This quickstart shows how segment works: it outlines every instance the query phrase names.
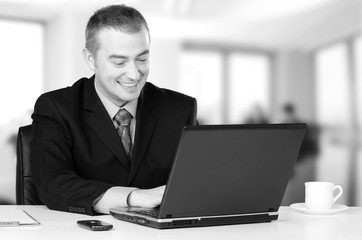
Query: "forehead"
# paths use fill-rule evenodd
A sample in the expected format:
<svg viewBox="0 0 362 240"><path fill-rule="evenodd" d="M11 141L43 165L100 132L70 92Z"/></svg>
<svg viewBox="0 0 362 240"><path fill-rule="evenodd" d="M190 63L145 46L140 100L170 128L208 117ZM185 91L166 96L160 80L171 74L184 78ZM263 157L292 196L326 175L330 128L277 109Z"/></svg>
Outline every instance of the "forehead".
<svg viewBox="0 0 362 240"><path fill-rule="evenodd" d="M150 42L147 30L143 27L141 31L134 33L129 33L119 30L112 28L105 28L98 33L98 37L99 47L98 51L107 54L114 54L131 55L143 52L149 49Z"/></svg>

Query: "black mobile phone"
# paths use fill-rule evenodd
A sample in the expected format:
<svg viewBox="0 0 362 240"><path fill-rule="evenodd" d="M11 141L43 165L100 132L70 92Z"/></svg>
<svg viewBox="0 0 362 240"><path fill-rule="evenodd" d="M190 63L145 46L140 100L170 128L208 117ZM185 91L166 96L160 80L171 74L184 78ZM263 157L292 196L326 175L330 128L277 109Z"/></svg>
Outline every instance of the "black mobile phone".
<svg viewBox="0 0 362 240"><path fill-rule="evenodd" d="M113 225L99 220L80 220L76 222L78 225L89 230L96 231L104 231L109 230L113 228Z"/></svg>

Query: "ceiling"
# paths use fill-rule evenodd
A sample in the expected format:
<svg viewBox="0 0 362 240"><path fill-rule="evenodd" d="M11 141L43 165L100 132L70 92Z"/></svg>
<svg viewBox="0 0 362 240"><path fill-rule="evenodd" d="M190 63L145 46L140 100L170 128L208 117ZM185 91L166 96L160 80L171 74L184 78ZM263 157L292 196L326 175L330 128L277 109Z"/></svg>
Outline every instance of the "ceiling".
<svg viewBox="0 0 362 240"><path fill-rule="evenodd" d="M256 45L296 45L307 42L310 46L324 40L319 38L329 35L348 34L361 27L362 0L226 0L0 0L0 17L41 21L47 21L57 15L62 10L67 9L86 10L93 10L105 5L116 3L124 3L135 7L141 11L149 22L153 22L158 28L151 31L161 35L190 37L204 39L211 39L234 42L244 42Z"/></svg>
<svg viewBox="0 0 362 240"><path fill-rule="evenodd" d="M232 19L238 21L246 21L277 17L281 17L287 15L299 13L305 11L312 10L316 8L326 6L331 3L340 1L347 2L356 0L302 0L304 1L292 0L0 0L0 14L3 15L19 17L26 17L42 19L46 19L56 14L59 9L64 6L70 5L75 8L82 8L86 7L91 8L94 6L105 5L109 3L123 3L134 6L139 9L144 13L165 17L196 19L214 19L223 18Z"/></svg>

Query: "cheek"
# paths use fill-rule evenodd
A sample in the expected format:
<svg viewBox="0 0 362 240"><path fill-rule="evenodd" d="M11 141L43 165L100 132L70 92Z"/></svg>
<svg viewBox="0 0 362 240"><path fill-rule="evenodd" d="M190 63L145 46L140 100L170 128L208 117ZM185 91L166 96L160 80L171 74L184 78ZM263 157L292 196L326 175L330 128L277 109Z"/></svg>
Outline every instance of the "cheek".
<svg viewBox="0 0 362 240"><path fill-rule="evenodd" d="M135 63L138 69L141 70L141 69L146 71L147 69L148 71L149 65L149 61L144 62L140 62L136 61Z"/></svg>
<svg viewBox="0 0 362 240"><path fill-rule="evenodd" d="M104 77L109 79L113 79L118 77L123 74L123 70L115 67L111 65L107 64L103 64L102 66L99 66L99 73Z"/></svg>
<svg viewBox="0 0 362 240"><path fill-rule="evenodd" d="M149 64L144 64L139 66L139 70L145 74L148 74L149 70Z"/></svg>

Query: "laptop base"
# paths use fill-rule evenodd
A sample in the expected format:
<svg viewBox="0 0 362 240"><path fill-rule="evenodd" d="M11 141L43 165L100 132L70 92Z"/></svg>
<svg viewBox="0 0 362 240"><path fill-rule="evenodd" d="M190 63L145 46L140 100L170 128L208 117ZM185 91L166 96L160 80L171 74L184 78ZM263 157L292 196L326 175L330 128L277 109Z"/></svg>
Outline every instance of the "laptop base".
<svg viewBox="0 0 362 240"><path fill-rule="evenodd" d="M111 215L116 218L125 221L141 225L159 229L170 229L174 228L195 227L212 226L227 225L240 224L255 223L270 222L278 219L278 212L250 215L249 214L236 216L224 217L205 217L195 218L167 219L162 219L162 221L159 221L160 219L151 220L150 218L145 218L138 216L132 216L112 211L110 211Z"/></svg>

